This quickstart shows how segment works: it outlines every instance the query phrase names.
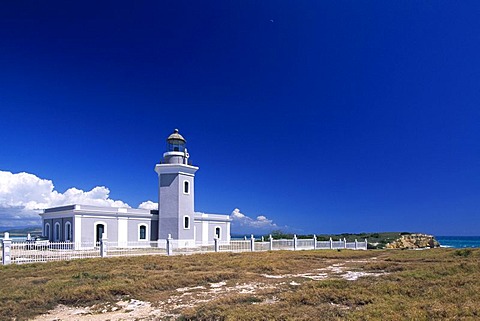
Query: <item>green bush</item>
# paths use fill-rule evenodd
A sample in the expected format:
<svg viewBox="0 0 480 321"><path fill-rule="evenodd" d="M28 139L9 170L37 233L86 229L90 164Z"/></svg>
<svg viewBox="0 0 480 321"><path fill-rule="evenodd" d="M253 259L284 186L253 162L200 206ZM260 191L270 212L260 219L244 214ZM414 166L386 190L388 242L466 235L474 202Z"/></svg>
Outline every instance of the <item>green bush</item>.
<svg viewBox="0 0 480 321"><path fill-rule="evenodd" d="M472 252L473 253L472 249L467 248L465 249L456 250L454 253L454 255L463 257L467 257L471 256Z"/></svg>

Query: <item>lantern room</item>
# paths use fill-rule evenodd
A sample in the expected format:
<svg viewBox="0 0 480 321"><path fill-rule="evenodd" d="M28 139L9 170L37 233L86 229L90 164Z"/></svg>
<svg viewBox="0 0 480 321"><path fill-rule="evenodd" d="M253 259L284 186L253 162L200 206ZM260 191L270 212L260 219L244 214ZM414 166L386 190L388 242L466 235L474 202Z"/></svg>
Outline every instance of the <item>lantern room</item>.
<svg viewBox="0 0 480 321"><path fill-rule="evenodd" d="M184 152L185 150L186 141L182 135L180 134L178 129L175 129L173 133L167 138L167 152Z"/></svg>

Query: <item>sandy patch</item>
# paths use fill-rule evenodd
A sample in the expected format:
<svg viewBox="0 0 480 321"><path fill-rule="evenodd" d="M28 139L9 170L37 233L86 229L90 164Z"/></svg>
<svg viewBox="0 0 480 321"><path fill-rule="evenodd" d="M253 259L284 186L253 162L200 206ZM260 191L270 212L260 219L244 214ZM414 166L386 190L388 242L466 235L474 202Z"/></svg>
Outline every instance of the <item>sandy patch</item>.
<svg viewBox="0 0 480 321"><path fill-rule="evenodd" d="M222 287L226 285L226 282L220 282L216 283L211 283L210 286L212 288L217 288Z"/></svg>
<svg viewBox="0 0 480 321"><path fill-rule="evenodd" d="M354 281L361 277L372 276L379 276L387 274L386 272L376 272L354 271L347 270L347 269L343 263L339 263L323 268L317 269L317 273L288 274L280 275L274 275L262 274L262 276L268 279L274 279L305 278L313 280L322 280L333 277L339 277L350 281ZM350 262L364 262L362 261L347 261Z"/></svg>
<svg viewBox="0 0 480 321"><path fill-rule="evenodd" d="M194 287L189 287L179 288L175 290L178 292L185 292L195 290L205 289L205 287L203 286L198 286Z"/></svg>
<svg viewBox="0 0 480 321"><path fill-rule="evenodd" d="M62 305L57 306L55 309L46 314L40 316L34 319L36 321L61 321L65 320L72 321L82 320L89 321L100 321L105 320L116 321L153 320L157 316L166 316L166 314L152 307L150 303L133 299L128 301L120 301L114 304L108 304L101 306L94 306L82 308L74 307L69 307Z"/></svg>

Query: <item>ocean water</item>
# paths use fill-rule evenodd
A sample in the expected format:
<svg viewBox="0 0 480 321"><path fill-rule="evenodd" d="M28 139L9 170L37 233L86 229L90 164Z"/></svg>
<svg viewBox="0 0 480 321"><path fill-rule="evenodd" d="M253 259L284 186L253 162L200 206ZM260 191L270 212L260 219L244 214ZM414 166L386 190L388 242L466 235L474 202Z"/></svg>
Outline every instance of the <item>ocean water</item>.
<svg viewBox="0 0 480 321"><path fill-rule="evenodd" d="M442 247L463 248L479 248L480 246L480 236L435 236L436 240L440 243Z"/></svg>
<svg viewBox="0 0 480 321"><path fill-rule="evenodd" d="M13 236L15 237L10 237L10 239L14 242L22 242L26 241L27 238L25 237L19 237ZM3 240L3 236L0 236L0 240Z"/></svg>

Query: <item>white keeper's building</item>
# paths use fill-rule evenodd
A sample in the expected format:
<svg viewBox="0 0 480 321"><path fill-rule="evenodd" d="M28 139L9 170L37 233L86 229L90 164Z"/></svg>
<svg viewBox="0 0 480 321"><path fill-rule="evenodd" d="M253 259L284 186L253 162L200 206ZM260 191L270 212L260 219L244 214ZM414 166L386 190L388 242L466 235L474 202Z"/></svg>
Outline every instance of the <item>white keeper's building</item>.
<svg viewBox="0 0 480 321"><path fill-rule="evenodd" d="M164 240L170 235L174 240L178 240L180 246L191 247L213 243L214 237L218 237L221 243L230 243L230 225L231 220L228 215L208 214L194 211L194 184L195 174L199 167L191 165L186 147L186 141L177 129L167 139L167 149L160 163L155 166L159 181L159 205L158 210L153 210L126 208L102 207L78 204L45 209L40 215L42 219L43 235L47 237L53 242L63 242L88 243L99 242L103 235L111 242L118 242L118 246L128 246L128 242L145 242Z"/></svg>

